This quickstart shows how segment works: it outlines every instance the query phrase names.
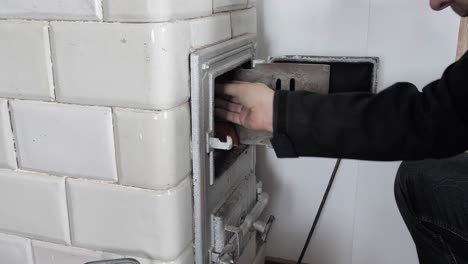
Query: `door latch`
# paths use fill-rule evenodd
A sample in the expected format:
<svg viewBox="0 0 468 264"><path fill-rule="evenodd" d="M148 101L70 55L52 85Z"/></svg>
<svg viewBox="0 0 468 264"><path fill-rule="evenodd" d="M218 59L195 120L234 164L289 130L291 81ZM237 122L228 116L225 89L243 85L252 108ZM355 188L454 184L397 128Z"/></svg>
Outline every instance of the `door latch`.
<svg viewBox="0 0 468 264"><path fill-rule="evenodd" d="M207 151L208 153L215 149L220 150L231 150L233 147L233 139L230 137L232 136L226 136L226 142L221 141L219 138L213 137L212 137L208 135L207 143L208 143Z"/></svg>

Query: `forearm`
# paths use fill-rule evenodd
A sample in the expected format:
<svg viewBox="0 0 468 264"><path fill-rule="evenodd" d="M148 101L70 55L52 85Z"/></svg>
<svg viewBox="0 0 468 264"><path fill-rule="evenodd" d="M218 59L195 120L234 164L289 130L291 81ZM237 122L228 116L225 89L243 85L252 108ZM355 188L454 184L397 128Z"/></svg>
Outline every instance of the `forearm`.
<svg viewBox="0 0 468 264"><path fill-rule="evenodd" d="M279 157L301 156L339 157L344 158L374 160L410 160L428 158L439 158L453 155L468 149L468 130L466 124L460 117L452 103L452 99L446 89L438 81L426 87L423 93L419 92L413 85L406 83L399 83L376 95L370 94L349 94L319 95L311 93L298 92L294 93L284 92L277 92L275 96L275 114L274 127L276 138L272 142ZM287 150L288 140L293 151Z"/></svg>

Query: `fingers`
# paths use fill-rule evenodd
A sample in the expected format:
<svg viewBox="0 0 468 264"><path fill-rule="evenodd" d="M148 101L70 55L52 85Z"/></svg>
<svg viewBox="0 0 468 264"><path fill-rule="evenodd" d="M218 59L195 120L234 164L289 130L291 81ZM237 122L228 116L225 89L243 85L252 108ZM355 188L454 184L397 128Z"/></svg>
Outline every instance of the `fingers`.
<svg viewBox="0 0 468 264"><path fill-rule="evenodd" d="M216 97L216 99L220 99L230 102L238 104L241 104L239 100L238 99L231 96L221 94L217 94Z"/></svg>
<svg viewBox="0 0 468 264"><path fill-rule="evenodd" d="M239 90L244 86L250 84L246 82L234 81L233 81L228 83L222 84L217 84L216 87L216 92L217 94L221 94L228 95L232 97L237 97L239 96L241 91Z"/></svg>
<svg viewBox="0 0 468 264"><path fill-rule="evenodd" d="M225 100L220 98L216 98L215 101L215 106L216 108L220 108L231 112L240 113L242 110L242 105Z"/></svg>
<svg viewBox="0 0 468 264"><path fill-rule="evenodd" d="M238 113L228 111L220 108L216 108L215 110L215 114L216 116L228 121L236 124L241 125L240 114Z"/></svg>

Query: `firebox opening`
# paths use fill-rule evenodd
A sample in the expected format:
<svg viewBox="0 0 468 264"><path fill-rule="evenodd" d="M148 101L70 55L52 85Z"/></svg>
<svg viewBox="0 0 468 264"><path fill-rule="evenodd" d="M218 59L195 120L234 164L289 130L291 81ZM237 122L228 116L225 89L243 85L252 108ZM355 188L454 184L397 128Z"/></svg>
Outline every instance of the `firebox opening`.
<svg viewBox="0 0 468 264"><path fill-rule="evenodd" d="M233 139L233 148L230 150L214 150L214 167L215 179L219 178L224 172L228 170L243 153L247 150L248 146L246 145L241 145L239 142L238 132L235 125L226 121L215 118L215 127L214 136L224 142L226 142L228 135ZM215 86L234 80L234 72L237 68L223 74L219 76L215 79ZM241 68L248 69L252 69L252 62L250 61L240 66Z"/></svg>

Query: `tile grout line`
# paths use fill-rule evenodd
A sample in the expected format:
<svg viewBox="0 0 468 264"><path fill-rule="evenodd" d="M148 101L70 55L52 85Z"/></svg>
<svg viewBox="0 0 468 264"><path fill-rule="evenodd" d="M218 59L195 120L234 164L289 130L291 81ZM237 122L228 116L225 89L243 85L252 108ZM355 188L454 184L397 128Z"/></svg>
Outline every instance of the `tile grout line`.
<svg viewBox="0 0 468 264"><path fill-rule="evenodd" d="M100 105L85 104L77 103L73 103L57 101L49 101L34 99L19 98L11 97L0 97L0 99L3 99L11 101L15 101L32 102L50 104L57 104L62 105L82 107L101 108L117 108L127 110L139 111L144 112L153 112L151 113L169 111L182 106L189 102L190 102L190 97L185 98L182 102L180 102L169 108L165 109L158 109L138 108L122 106Z"/></svg>
<svg viewBox="0 0 468 264"><path fill-rule="evenodd" d="M110 107L111 115L112 135L113 138L114 152L115 169L116 175L116 182L118 185L122 185L121 182L121 177L122 169L120 165L121 164L120 155L119 156L120 151L120 147L118 141L118 130L117 119L116 114L114 108Z"/></svg>
<svg viewBox="0 0 468 264"><path fill-rule="evenodd" d="M137 25L152 24L165 24L176 23L189 22L193 20L207 18L218 15L229 14L234 12L238 12L252 9L257 7L254 6L238 9L227 10L215 12L208 14L200 16L196 16L184 18L180 18L158 21L118 21L104 20L104 18L101 20L98 19L94 20L89 19L79 20L69 20L49 18L40 19L38 18L0 18L0 22L3 21L12 22L16 21L31 22L45 22L50 23L54 22L63 23L84 23L107 24L133 24ZM101 12L104 14L104 11Z"/></svg>
<svg viewBox="0 0 468 264"><path fill-rule="evenodd" d="M54 70L53 53L54 55L52 40L52 35L50 22L47 22L47 28L48 44L47 46L49 50L49 57L47 63L49 63L50 69L51 80L53 99L52 97L52 102L56 102L57 100L57 96L56 91L57 93L56 87L56 83L57 85L58 81L56 81L56 75Z"/></svg>
<svg viewBox="0 0 468 264"><path fill-rule="evenodd" d="M74 238L72 230L73 221L72 218L71 201L69 193L68 181L68 177L64 177L64 181L65 199L65 204L67 213L68 227L70 243L70 244L66 246L73 246L74 244Z"/></svg>
<svg viewBox="0 0 468 264"><path fill-rule="evenodd" d="M15 154L16 167L15 170L19 169L20 167L20 160L19 145L17 139L16 133L16 129L14 129L14 121L13 112L11 108L10 100L7 100L7 105L8 117L10 125L10 129L12 137L14 154Z"/></svg>

